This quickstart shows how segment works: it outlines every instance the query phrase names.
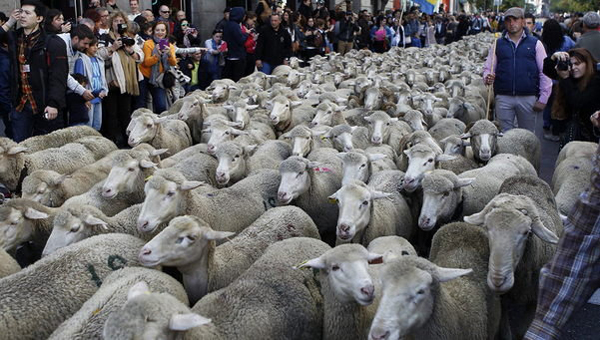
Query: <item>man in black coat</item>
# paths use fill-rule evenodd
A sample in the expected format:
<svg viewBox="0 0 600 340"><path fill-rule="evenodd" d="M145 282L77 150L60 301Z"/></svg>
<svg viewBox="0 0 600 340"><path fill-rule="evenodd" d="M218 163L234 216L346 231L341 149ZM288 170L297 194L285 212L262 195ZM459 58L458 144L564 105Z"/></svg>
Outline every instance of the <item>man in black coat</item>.
<svg viewBox="0 0 600 340"><path fill-rule="evenodd" d="M55 35L48 36L41 28L41 24L44 20L45 6L36 0L24 0L20 9L13 11L11 17L0 29L0 37L7 36L10 55L10 65L11 75L10 82L13 110L10 114L14 141L19 142L33 135L45 134L65 126L61 112L66 106L66 95L68 71L68 62L65 43L61 38ZM22 27L15 31L10 31L18 20Z"/></svg>
<svg viewBox="0 0 600 340"><path fill-rule="evenodd" d="M288 32L281 27L281 14L272 14L270 18L271 24L263 26L259 34L255 51L256 61L256 67L265 74L270 74L274 68L282 64L287 65L288 61L292 54L291 47L291 38Z"/></svg>
<svg viewBox="0 0 600 340"><path fill-rule="evenodd" d="M228 51L223 77L231 79L236 82L243 76L245 69L246 51L244 43L247 40L248 34L242 32L241 23L245 15L245 10L241 7L233 7L230 13L229 18L224 27L223 34L223 40L227 43Z"/></svg>

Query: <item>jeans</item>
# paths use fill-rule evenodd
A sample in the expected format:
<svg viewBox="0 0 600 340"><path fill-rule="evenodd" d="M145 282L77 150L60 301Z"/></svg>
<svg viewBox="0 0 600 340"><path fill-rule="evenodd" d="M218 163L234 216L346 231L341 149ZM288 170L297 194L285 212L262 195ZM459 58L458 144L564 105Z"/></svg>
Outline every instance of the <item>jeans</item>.
<svg viewBox="0 0 600 340"><path fill-rule="evenodd" d="M262 62L262 69L261 67L259 71L260 71L268 75L270 75L272 73L273 69L272 65L266 62Z"/></svg>
<svg viewBox="0 0 600 340"><path fill-rule="evenodd" d="M93 104L89 111L89 120L87 125L91 126L93 128L98 131L100 130L102 123L102 102L100 101L99 103Z"/></svg>
<svg viewBox="0 0 600 340"><path fill-rule="evenodd" d="M132 105L134 110L140 108L147 108L148 106L148 86L147 88L148 80L144 78L138 82L139 90L139 95L131 99L133 100Z"/></svg>
<svg viewBox="0 0 600 340"><path fill-rule="evenodd" d="M535 129L538 115L538 112L533 111L533 107L537 99L535 96L520 96L498 95L496 97L495 108L496 116L500 123L501 131L505 132L516 127L514 123L516 117L519 128L523 128L535 133Z"/></svg>
<svg viewBox="0 0 600 340"><path fill-rule="evenodd" d="M146 80L148 83L147 85L152 95L153 111L158 114L162 113L163 111L167 110L167 95L165 89L151 84Z"/></svg>
<svg viewBox="0 0 600 340"><path fill-rule="evenodd" d="M34 135L43 135L64 127L63 113L59 111L57 117L52 120L45 119L43 113L33 114L32 108L29 102L24 107L22 111L20 112L13 109L10 115L12 132L13 134L13 140L18 143Z"/></svg>

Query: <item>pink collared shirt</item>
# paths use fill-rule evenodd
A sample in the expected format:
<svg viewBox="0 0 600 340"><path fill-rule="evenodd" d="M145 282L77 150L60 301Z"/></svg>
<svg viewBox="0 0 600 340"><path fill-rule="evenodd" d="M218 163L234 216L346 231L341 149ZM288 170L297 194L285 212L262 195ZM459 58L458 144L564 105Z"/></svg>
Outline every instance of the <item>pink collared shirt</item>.
<svg viewBox="0 0 600 340"><path fill-rule="evenodd" d="M541 41L537 40L535 48L536 54L535 58L539 73L539 96L538 100L540 103L547 104L549 98L552 90L552 83L551 79L544 75L543 70L543 62L547 55L544 47ZM488 56L484 65L483 79L485 79L490 72L492 67L492 58L493 60L493 67L496 71L497 63L497 59L493 53L493 45L489 50ZM525 30L516 45L517 48L520 43L526 36ZM505 37L509 38L507 37L508 33L506 33Z"/></svg>

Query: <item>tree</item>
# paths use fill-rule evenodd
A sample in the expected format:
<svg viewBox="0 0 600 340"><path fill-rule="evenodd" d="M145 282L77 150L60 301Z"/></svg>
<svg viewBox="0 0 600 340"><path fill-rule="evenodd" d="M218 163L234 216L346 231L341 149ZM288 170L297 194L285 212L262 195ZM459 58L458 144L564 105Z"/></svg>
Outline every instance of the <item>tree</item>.
<svg viewBox="0 0 600 340"><path fill-rule="evenodd" d="M594 11L600 8L600 0L555 0L550 3L550 10L553 12L560 12L558 13L567 12L581 12Z"/></svg>

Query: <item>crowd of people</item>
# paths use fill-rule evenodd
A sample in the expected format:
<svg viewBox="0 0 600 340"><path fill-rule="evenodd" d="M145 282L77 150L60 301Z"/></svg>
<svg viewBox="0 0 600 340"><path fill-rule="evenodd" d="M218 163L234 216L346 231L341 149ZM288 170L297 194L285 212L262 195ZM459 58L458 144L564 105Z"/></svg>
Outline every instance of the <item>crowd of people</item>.
<svg viewBox="0 0 600 340"><path fill-rule="evenodd" d="M323 1L303 0L297 11L278 6L275 1L261 0L254 12L238 7L226 9L209 37L200 37L199 30L183 10L176 11L163 4L156 13L149 9L140 9L138 0L130 0L128 9L120 9L114 0L89 2L89 7L77 21L67 21L59 10L46 8L36 0L22 2L22 6L9 15L0 14L0 58L7 60L0 70L0 79L7 79L0 86L1 115L6 127L6 134L17 141L68 125L87 124L97 129L120 146L126 146L125 130L133 110L144 107L160 112L166 110L173 101L194 90L207 88L214 79L228 78L235 81L257 70L269 74L279 65L287 64L292 56L307 61L316 56L336 51L342 55L353 49L368 49L382 53L393 47L426 47L435 44L448 44L465 36L485 32L503 32L507 16L503 13L485 12L475 15L439 13L428 16L415 7L406 12L388 10L373 14L366 10L354 14L342 5L329 9ZM567 18L558 15L541 25L528 13L524 17L527 32L538 39L549 57L576 47L585 47L597 61L600 45L588 31L598 32L582 16L576 13ZM570 127L557 123L560 109L566 100L564 91L553 90L544 88L544 126L547 130L546 137L553 140ZM552 109L555 96L560 103ZM583 136L589 136L590 131L583 129Z"/></svg>

